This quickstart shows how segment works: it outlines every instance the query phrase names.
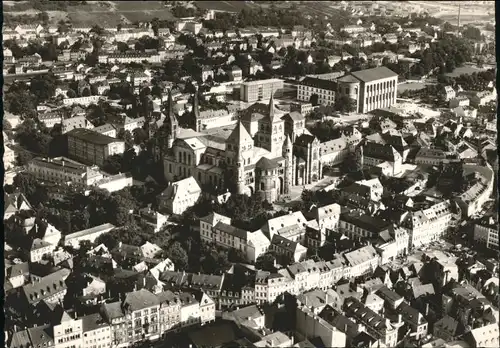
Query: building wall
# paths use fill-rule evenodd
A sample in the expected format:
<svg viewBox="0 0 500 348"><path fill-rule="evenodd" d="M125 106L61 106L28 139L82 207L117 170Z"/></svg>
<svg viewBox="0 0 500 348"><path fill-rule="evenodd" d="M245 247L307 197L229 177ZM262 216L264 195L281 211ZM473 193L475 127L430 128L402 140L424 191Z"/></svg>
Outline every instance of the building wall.
<svg viewBox="0 0 500 348"><path fill-rule="evenodd" d="M121 141L114 142L106 145L96 144L68 135L68 155L77 159L94 164L101 166L108 157L117 154L122 154L125 150L125 143Z"/></svg>
<svg viewBox="0 0 500 348"><path fill-rule="evenodd" d="M302 85L298 85L297 92L297 101L309 102L312 95L317 93L318 97L318 103L325 105L334 105L335 101L335 90L330 90Z"/></svg>
<svg viewBox="0 0 500 348"><path fill-rule="evenodd" d="M59 324L60 325L55 325L53 330L54 336L55 348L66 348L81 347L83 342L82 322L81 318L77 320L71 320L65 321Z"/></svg>
<svg viewBox="0 0 500 348"><path fill-rule="evenodd" d="M264 80L249 82L245 82L241 84L240 89L240 99L245 102L255 102L261 100L266 100L270 98L272 93L276 92L279 89L283 89L283 80L273 79L268 80Z"/></svg>
<svg viewBox="0 0 500 348"><path fill-rule="evenodd" d="M111 336L111 331L109 326L100 327L100 328L89 331L83 333L82 346L84 348L89 348L110 347L112 343Z"/></svg>
<svg viewBox="0 0 500 348"><path fill-rule="evenodd" d="M369 82L367 83L361 82L360 94L359 96L360 100L358 101L359 107L359 112L363 113L367 113L370 111L375 109L388 107L396 104L398 77L390 77L392 78L387 78Z"/></svg>
<svg viewBox="0 0 500 348"><path fill-rule="evenodd" d="M479 243L483 244L490 249L497 250L499 246L498 239L498 229L493 227L478 225L477 223L474 227L474 240Z"/></svg>

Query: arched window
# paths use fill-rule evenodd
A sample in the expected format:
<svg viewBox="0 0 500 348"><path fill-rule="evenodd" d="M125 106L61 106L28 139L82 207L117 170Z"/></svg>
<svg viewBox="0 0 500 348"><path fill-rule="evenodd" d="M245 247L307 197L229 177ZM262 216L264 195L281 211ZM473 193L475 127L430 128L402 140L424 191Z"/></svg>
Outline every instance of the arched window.
<svg viewBox="0 0 500 348"><path fill-rule="evenodd" d="M260 190L264 190L264 182L261 182L260 185Z"/></svg>
<svg viewBox="0 0 500 348"><path fill-rule="evenodd" d="M191 164L191 156L192 155L188 154L188 164Z"/></svg>
<svg viewBox="0 0 500 348"><path fill-rule="evenodd" d="M186 152L183 152L183 163L186 163Z"/></svg>
<svg viewBox="0 0 500 348"><path fill-rule="evenodd" d="M198 176L198 180L201 184L201 174L199 171Z"/></svg>

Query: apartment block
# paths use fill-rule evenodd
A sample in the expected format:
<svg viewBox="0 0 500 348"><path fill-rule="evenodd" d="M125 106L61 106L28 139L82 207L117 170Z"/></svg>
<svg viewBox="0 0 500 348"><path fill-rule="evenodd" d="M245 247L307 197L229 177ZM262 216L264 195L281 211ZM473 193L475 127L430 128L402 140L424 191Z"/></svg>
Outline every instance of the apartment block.
<svg viewBox="0 0 500 348"><path fill-rule="evenodd" d="M67 146L68 156L84 162L102 166L108 157L121 154L125 151L125 145L124 141L109 137L93 131L85 129L74 129L67 133Z"/></svg>
<svg viewBox="0 0 500 348"><path fill-rule="evenodd" d="M27 167L28 172L32 173L37 179L61 184L68 183L80 184L86 186L91 186L100 180L104 177L97 166L87 166L83 164L65 157L47 158L42 158L38 157L30 161Z"/></svg>
<svg viewBox="0 0 500 348"><path fill-rule="evenodd" d="M262 80L243 82L240 86L240 100L251 103L256 102L260 100L266 100L270 99L272 94L281 89L283 89L284 81L280 79L268 79L266 80Z"/></svg>

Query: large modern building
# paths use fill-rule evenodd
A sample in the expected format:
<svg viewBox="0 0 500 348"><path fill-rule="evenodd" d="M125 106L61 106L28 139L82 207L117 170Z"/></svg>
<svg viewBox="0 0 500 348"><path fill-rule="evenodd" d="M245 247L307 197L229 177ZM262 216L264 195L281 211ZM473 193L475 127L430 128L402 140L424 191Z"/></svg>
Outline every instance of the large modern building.
<svg viewBox="0 0 500 348"><path fill-rule="evenodd" d="M283 80L277 79L265 79L267 80L262 80L243 82L240 86L240 100L247 102L256 102L260 100L268 100L274 92L278 90L283 88L284 85Z"/></svg>
<svg viewBox="0 0 500 348"><path fill-rule="evenodd" d="M87 129L79 128L78 129L74 129L67 133L67 146L68 156L86 163L98 165L102 165L107 158L114 155L121 154L125 151L125 142Z"/></svg>
<svg viewBox="0 0 500 348"><path fill-rule="evenodd" d="M348 97L356 101L356 112L363 113L367 113L375 109L390 107L396 103L398 80L398 74L385 67L374 68L353 72L338 79L337 82L338 86L337 93Z"/></svg>

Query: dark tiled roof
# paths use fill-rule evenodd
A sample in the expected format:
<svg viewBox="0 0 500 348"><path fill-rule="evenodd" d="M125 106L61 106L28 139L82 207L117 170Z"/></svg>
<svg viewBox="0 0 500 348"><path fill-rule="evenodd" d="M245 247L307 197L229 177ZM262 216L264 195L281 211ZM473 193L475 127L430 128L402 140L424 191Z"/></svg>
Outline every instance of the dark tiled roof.
<svg viewBox="0 0 500 348"><path fill-rule="evenodd" d="M397 77L398 75L396 73L389 69L385 67L378 67L376 68L368 69L355 72L351 73L353 76L360 80L364 82L369 82L377 80L382 79L393 77Z"/></svg>
<svg viewBox="0 0 500 348"><path fill-rule="evenodd" d="M92 143L100 145L105 145L116 142L122 142L121 140L107 136L91 130L81 128L77 128L72 130L67 133L68 137L73 137L82 140L86 142Z"/></svg>
<svg viewBox="0 0 500 348"><path fill-rule="evenodd" d="M309 77L305 77L299 84L320 89L336 91L337 87L337 83L334 81L327 80L318 78Z"/></svg>
<svg viewBox="0 0 500 348"><path fill-rule="evenodd" d="M247 231L245 231L241 229L235 227L222 222L218 222L214 227L214 229L219 230L228 234L239 238L243 240L247 240Z"/></svg>

